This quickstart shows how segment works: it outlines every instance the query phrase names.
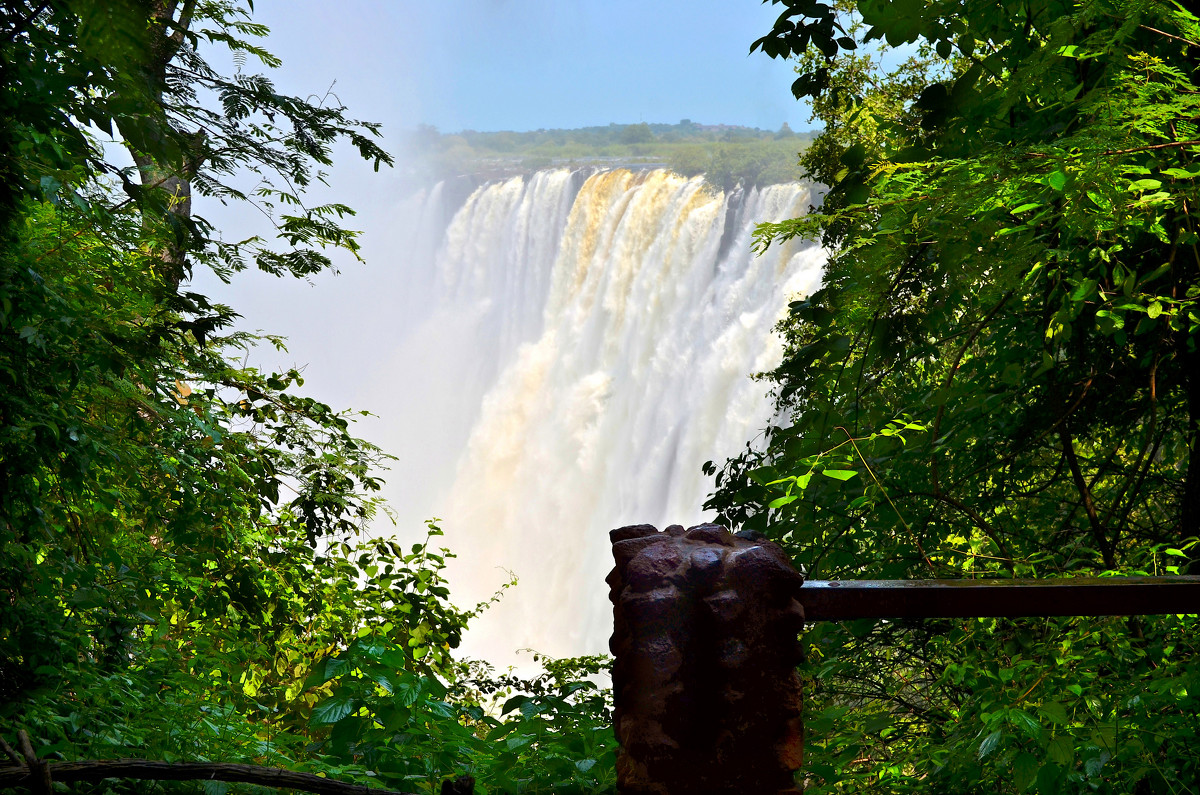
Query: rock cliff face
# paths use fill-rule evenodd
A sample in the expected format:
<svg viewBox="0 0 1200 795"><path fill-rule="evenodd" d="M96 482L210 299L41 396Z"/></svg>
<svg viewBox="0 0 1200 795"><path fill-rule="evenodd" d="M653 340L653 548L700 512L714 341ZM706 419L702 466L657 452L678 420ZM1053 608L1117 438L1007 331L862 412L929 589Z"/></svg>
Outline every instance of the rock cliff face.
<svg viewBox="0 0 1200 795"><path fill-rule="evenodd" d="M671 526L660 532L651 525L634 525L611 531L615 567L607 579L614 608L614 631L610 644L614 657L615 732L621 747L618 758L618 789L625 795L735 795L796 792L793 774L802 761L801 686L795 669L801 654L796 635L803 628L804 612L795 595L803 581L778 544L733 535L718 525Z"/></svg>

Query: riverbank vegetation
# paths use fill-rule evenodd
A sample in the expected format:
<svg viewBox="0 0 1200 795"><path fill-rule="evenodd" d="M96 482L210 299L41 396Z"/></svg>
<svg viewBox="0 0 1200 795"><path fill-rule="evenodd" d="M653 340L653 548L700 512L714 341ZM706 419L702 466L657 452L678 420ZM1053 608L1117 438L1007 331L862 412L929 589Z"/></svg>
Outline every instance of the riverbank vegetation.
<svg viewBox="0 0 1200 795"><path fill-rule="evenodd" d="M954 3L866 1L782 4L779 22L754 46L771 56L798 58L797 96L810 98L824 130L802 157L809 174L832 187L819 213L758 229L760 249L798 235L820 235L831 252L824 288L795 303L782 326L788 354L769 376L781 416L764 443L721 468L711 505L732 525L760 531L781 542L816 578L1042 577L1198 573L1200 524L1200 257L1197 246L1200 163L1200 23L1181 3L1114 0ZM809 630L807 792L1193 793L1200 791L1200 626L1195 615L1130 618L848 622Z"/></svg>
<svg viewBox="0 0 1200 795"><path fill-rule="evenodd" d="M797 157L814 135L810 132L796 133L785 124L775 131L728 125L704 125L685 119L676 124L621 124L565 130L541 130L529 132L484 132L468 131L441 135L435 128L421 127L409 136L407 148L416 155L418 166L428 180L471 174L491 178L555 167L667 167L685 176L705 175L712 186L727 190L737 185L768 185L798 180L802 176Z"/></svg>

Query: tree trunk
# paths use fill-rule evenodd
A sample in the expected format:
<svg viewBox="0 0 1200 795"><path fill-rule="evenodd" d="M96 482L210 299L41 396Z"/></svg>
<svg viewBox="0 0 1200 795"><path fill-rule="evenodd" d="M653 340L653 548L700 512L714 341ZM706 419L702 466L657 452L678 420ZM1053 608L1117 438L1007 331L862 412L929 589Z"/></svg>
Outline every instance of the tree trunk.
<svg viewBox="0 0 1200 795"><path fill-rule="evenodd" d="M155 0L151 6L149 17L152 39L146 77L153 97L162 107L169 65L185 41L185 32L191 23L197 0ZM167 211L183 222L186 229L191 216L191 178L200 164L200 145L203 141L203 134L196 133L181 162L170 167L158 162L150 155L128 147L137 167L142 187L165 191L167 198ZM172 242L159 251L161 277L175 290L191 270L186 257L186 247ZM175 238L187 238L185 232Z"/></svg>

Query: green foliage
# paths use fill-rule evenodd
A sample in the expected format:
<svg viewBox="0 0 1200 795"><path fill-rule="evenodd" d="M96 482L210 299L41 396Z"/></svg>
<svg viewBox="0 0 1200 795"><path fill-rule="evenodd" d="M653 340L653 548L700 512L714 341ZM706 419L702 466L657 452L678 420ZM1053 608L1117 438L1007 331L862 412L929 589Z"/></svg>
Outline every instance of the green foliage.
<svg viewBox="0 0 1200 795"><path fill-rule="evenodd" d="M802 174L797 164L798 148L804 146L791 137L753 142L719 142L708 144L680 144L673 146L666 159L670 169L684 176L704 175L707 181L714 186L727 191L739 184L747 186L776 184L798 180Z"/></svg>
<svg viewBox="0 0 1200 795"><path fill-rule="evenodd" d="M1141 627L1145 639L1139 639L1123 619L980 620L929 622L920 627L856 621L849 626L822 624L809 632L808 694L814 701L805 718L808 737L806 772L817 777L811 791L956 792L976 790L1026 792L1186 792L1195 785L1196 689L1200 681L1194 653L1195 620L1172 616Z"/></svg>
<svg viewBox="0 0 1200 795"><path fill-rule="evenodd" d="M436 789L454 770L473 769L491 791L611 790L611 746L586 685L571 682L597 670L593 661L556 669L524 685L532 707L507 720L525 741L496 748L484 738L502 720L488 716L453 654L474 611L452 607L442 572L448 552L429 546L441 531L431 522L426 539L406 551L391 539L364 539L363 530L383 510L376 496L387 455L351 434L351 416L303 395L299 372L265 373L238 363L257 338L228 330L235 312L187 288L186 277L199 264L227 279L252 263L273 274L305 274L329 265L328 247L356 252L354 233L339 226L349 207L303 205L301 190L322 176L334 141L345 139L376 165L391 161L372 141L375 125L349 120L338 105L283 96L262 75L215 73L196 52L201 41L228 46L237 61L277 62L253 40L267 33L241 6L221 1L145 2L56 1L6 4L0 12L0 184L0 715L0 728L29 730L39 756L55 759L146 757L173 760L249 761ZM228 243L189 207L192 193L251 203L274 219L277 238ZM107 161L99 133L120 139L138 165L128 169ZM234 184L249 174L253 193Z"/></svg>
<svg viewBox="0 0 1200 795"><path fill-rule="evenodd" d="M654 141L654 135L648 124L643 122L635 125L626 125L622 131L620 137L620 143L627 144L631 144L648 143Z"/></svg>
<svg viewBox="0 0 1200 795"><path fill-rule="evenodd" d="M516 171L553 167L574 167L596 165L665 166L685 176L705 175L713 186L728 190L736 185L769 185L798 179L797 156L811 138L811 134L796 135L785 127L778 134L759 129L722 125L698 125L686 119L676 125L659 124L613 125L572 130L540 130L532 132L465 132L441 135L434 128L422 127L410 136L409 145L432 171L427 177L438 179L465 173L499 176Z"/></svg>
<svg viewBox="0 0 1200 795"><path fill-rule="evenodd" d="M821 213L759 228L760 248L794 236L821 236L831 251L824 287L793 305L781 328L788 346L783 364L771 375L781 415L762 450L749 448L721 471L711 504L730 523L765 532L819 577L1067 577L1079 574L1185 573L1200 559L1200 475L1194 467L1200 412L1200 259L1196 247L1200 23L1172 2L787 4L773 31L754 45L772 55L800 54L796 94L810 97L826 128L802 157L806 170L831 186ZM1200 758L1196 753L1196 617L848 624L810 632L810 774L814 791L1188 792L1200 787ZM817 477L824 468L857 476Z"/></svg>
<svg viewBox="0 0 1200 795"><path fill-rule="evenodd" d="M408 671L403 651L379 636L367 635L316 667L308 682L326 695L311 711L311 722L323 738L320 751L344 773L365 769L389 785L404 789L414 786L436 792L439 781L464 773L472 776L483 793L611 793L615 786L615 744L608 708L612 697L587 679L608 668L605 660L598 658L546 661L546 671L533 679L497 675L484 663L457 665L451 682L434 673L420 674Z"/></svg>
<svg viewBox="0 0 1200 795"><path fill-rule="evenodd" d="M344 139L377 167L392 160L374 141L378 125L347 119L344 108L326 97L313 101L279 94L266 76L237 72L229 77L216 73L196 51L201 43L225 45L241 65L251 58L269 67L279 62L253 41L267 30L249 19L248 10L228 0L176 0L149 6L135 0L9 4L0 19L5 35L3 50L4 171L5 195L69 200L90 207L100 222L134 204L145 220L163 223L162 235L188 255L183 277L195 262L209 266L224 278L253 264L271 273L308 274L329 266L324 246L356 250L355 234L336 222L353 211L341 204L305 207L301 192L315 180L323 180L335 140ZM190 216L190 192L222 200L250 202L274 221L286 249L280 252L261 238L226 243L205 219ZM137 169L108 162L94 132L117 137L138 163ZM86 187L97 178L119 181L126 200L116 202L110 192L94 193ZM255 180L252 193L235 186L249 175ZM222 109L211 108L214 96Z"/></svg>

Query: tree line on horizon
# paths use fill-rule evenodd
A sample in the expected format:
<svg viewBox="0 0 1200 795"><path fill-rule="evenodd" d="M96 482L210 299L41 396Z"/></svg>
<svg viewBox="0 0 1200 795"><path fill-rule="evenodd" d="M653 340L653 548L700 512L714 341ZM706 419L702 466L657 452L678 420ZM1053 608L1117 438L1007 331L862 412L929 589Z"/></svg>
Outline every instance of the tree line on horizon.
<svg viewBox="0 0 1200 795"><path fill-rule="evenodd" d="M802 177L797 157L813 137L813 132L794 133L786 122L776 131L725 124L704 125L685 119L676 124L641 123L518 132L511 131L442 133L425 124L405 136L405 150L416 154L420 177L432 180L471 174L496 177L554 167L578 167L613 165L666 167L686 177L705 175L711 185L726 191L739 184L749 187L795 181Z"/></svg>

